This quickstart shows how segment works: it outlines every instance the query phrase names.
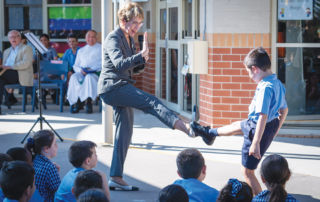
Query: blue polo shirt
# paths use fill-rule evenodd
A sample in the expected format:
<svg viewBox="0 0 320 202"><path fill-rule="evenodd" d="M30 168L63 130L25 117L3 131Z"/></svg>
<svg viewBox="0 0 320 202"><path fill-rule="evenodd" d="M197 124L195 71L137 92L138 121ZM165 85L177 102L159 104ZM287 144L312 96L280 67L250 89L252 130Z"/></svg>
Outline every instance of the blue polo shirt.
<svg viewBox="0 0 320 202"><path fill-rule="evenodd" d="M29 201L30 202L44 202L44 198L40 195L40 193L36 187L35 191Z"/></svg>
<svg viewBox="0 0 320 202"><path fill-rule="evenodd" d="M72 192L72 188L74 184L75 179L80 171L82 171L85 169L80 167L81 168L74 168L67 173L64 177L55 195L55 202L76 202L76 199Z"/></svg>
<svg viewBox="0 0 320 202"><path fill-rule="evenodd" d="M73 70L73 66L75 62L76 56L80 47L77 47L76 53L74 55L71 48L67 49L64 54L62 58L63 61L67 61L68 63L68 71L69 71Z"/></svg>
<svg viewBox="0 0 320 202"><path fill-rule="evenodd" d="M188 178L190 179L185 179L177 180L173 183L183 187L187 193L189 197L189 202L199 202L216 201L217 197L218 199L219 191L203 183L198 180L193 178Z"/></svg>
<svg viewBox="0 0 320 202"><path fill-rule="evenodd" d="M0 189L0 202L4 200L5 197L1 188Z"/></svg>
<svg viewBox="0 0 320 202"><path fill-rule="evenodd" d="M20 202L18 200L10 199L6 198L2 201L5 202Z"/></svg>
<svg viewBox="0 0 320 202"><path fill-rule="evenodd" d="M35 191L31 198L30 198L29 202L43 202L44 200L41 196L38 190L36 188ZM0 190L0 202L2 202L5 198L4 194L3 193L1 187ZM9 200L8 198L7 200Z"/></svg>
<svg viewBox="0 0 320 202"><path fill-rule="evenodd" d="M260 81L257 86L254 97L249 107L249 112L248 119L250 119L257 123L260 113L268 115L268 119L267 121L268 123L279 116L278 110L287 108L287 103L285 97L285 88L279 79L278 81L276 74L271 75L267 76Z"/></svg>

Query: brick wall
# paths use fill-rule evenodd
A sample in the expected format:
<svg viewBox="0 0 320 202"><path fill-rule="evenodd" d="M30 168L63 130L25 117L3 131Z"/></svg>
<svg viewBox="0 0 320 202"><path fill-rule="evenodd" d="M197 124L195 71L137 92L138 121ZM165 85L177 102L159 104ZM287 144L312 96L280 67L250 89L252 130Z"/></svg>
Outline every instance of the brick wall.
<svg viewBox="0 0 320 202"><path fill-rule="evenodd" d="M133 79L137 81L136 82L135 86L151 94L155 95L155 88L156 60L156 51L155 34L151 33L148 33L149 49L149 59L147 63L143 72L137 75L134 75ZM137 43L136 44L137 52L140 51L139 48L139 44ZM136 42L139 40L135 39Z"/></svg>
<svg viewBox="0 0 320 202"><path fill-rule="evenodd" d="M248 107L254 94L256 84L248 77L248 73L244 67L242 62L248 52L253 48L263 46L268 52L270 55L270 34L222 34L207 34L207 39L209 42L208 75L200 75L200 108L200 120L202 124L208 125L216 127L231 123L240 120L247 118L248 111Z"/></svg>

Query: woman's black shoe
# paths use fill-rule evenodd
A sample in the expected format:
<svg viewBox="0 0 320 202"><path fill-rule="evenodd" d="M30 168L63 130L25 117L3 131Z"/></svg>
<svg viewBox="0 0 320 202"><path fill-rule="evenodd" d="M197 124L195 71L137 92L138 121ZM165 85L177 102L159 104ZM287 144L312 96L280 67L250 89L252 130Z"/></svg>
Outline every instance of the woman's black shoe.
<svg viewBox="0 0 320 202"><path fill-rule="evenodd" d="M193 120L190 124L190 126L192 130L195 134L195 136L201 136L204 142L208 145L212 145L214 143L216 136L214 136L210 135L209 131L210 127L208 126L206 127L202 126L196 122L194 121Z"/></svg>

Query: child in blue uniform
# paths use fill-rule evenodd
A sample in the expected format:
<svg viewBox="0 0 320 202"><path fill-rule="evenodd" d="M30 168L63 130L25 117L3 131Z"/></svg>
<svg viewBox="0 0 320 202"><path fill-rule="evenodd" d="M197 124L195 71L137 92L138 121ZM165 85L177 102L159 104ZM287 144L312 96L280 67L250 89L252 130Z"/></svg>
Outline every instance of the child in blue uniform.
<svg viewBox="0 0 320 202"><path fill-rule="evenodd" d="M286 159L280 155L275 154L267 157L263 160L260 171L262 180L268 189L261 192L253 198L252 202L276 202L280 201L289 202L298 202L292 195L286 193L285 186L286 182L288 181L291 175L289 168L288 163Z"/></svg>
<svg viewBox="0 0 320 202"><path fill-rule="evenodd" d="M219 194L219 191L209 186L202 182L205 178L206 174L206 167L204 159L202 155L198 150L193 148L189 148L184 150L178 154L176 161L178 169L178 173L181 178L184 178L175 181L174 184L182 186L188 194L190 202L205 201L216 201Z"/></svg>
<svg viewBox="0 0 320 202"><path fill-rule="evenodd" d="M29 138L26 147L33 155L34 157L33 161L33 165L35 170L35 183L36 187L39 191L41 196L43 197L46 202L54 202L54 195L60 184L59 167L50 160L57 155L58 145L57 147L56 138L53 132L49 130L41 130L34 134L34 138Z"/></svg>
<svg viewBox="0 0 320 202"><path fill-rule="evenodd" d="M242 121L238 121L222 127L210 129L210 127L204 127L195 122L190 124L195 136L201 136L209 146L214 143L216 136L244 135L244 141L242 149L242 167L246 182L251 186L255 195L262 191L261 187L256 177L254 172L259 162L271 143L273 139L277 134L286 118L288 111L285 95L285 89L280 80L278 80L276 75L272 73L270 59L266 51L261 47L252 50L248 53L244 61L244 65L251 79L258 84L255 93L254 97L249 107L249 112L248 119Z"/></svg>
<svg viewBox="0 0 320 202"><path fill-rule="evenodd" d="M0 181L1 187L6 198L2 201L7 202L28 202L31 197L35 189L34 182L34 170L31 165L23 161L12 161L4 164L1 170L0 177Z"/></svg>
<svg viewBox="0 0 320 202"><path fill-rule="evenodd" d="M15 161L19 160L20 161L24 161L28 163L29 165L33 166L32 158L32 154L26 149L22 147L12 147L14 148L10 148L6 153ZM41 196L38 190L36 188L32 196L29 200L29 202L43 202L44 200Z"/></svg>
<svg viewBox="0 0 320 202"><path fill-rule="evenodd" d="M75 167L69 171L64 177L55 195L55 202L75 202L76 198L72 192L72 189L74 185L75 180L79 172L85 170L89 170L95 167L97 163L96 144L90 141L79 141L73 143L69 149L69 155L68 153L70 163ZM106 190L106 194L109 199L109 193L108 186L105 186ZM103 174L102 178L104 178L104 182L107 183L106 176Z"/></svg>

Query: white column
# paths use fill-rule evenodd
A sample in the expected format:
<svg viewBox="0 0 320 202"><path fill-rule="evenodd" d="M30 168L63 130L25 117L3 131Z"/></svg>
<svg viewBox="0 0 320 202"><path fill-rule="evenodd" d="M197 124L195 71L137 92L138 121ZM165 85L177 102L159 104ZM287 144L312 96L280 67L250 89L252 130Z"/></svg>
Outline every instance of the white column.
<svg viewBox="0 0 320 202"><path fill-rule="evenodd" d="M104 43L104 41L108 33L112 31L112 0L102 0L101 3L101 18L102 46ZM111 106L107 105L102 102L102 121L104 138L104 142L111 144L113 144L113 138L114 140L113 134L113 130L112 126L113 120L113 110ZM103 58L103 50L102 53L102 64L104 64Z"/></svg>

